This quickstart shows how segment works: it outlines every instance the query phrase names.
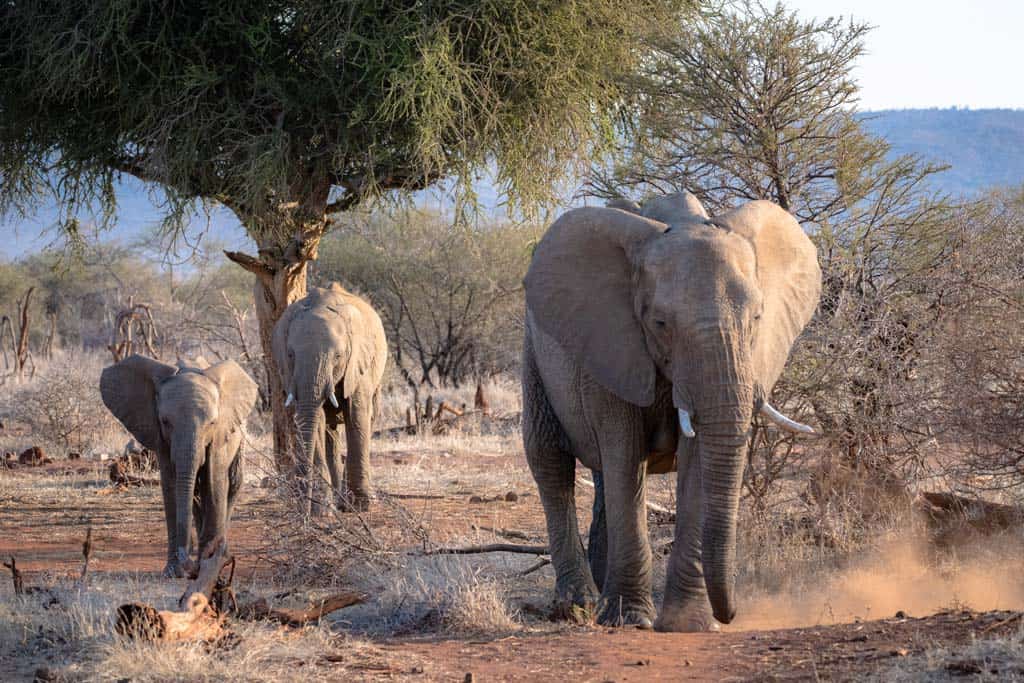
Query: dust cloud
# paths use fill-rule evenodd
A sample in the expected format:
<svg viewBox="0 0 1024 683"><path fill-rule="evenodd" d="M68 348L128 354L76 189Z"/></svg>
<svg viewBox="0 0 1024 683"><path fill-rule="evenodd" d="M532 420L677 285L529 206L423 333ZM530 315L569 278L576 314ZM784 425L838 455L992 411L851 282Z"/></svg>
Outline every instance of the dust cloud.
<svg viewBox="0 0 1024 683"><path fill-rule="evenodd" d="M940 550L913 539L902 539L887 544L872 555L851 562L842 569L821 570L791 577L780 590L769 593L755 586L737 587L743 599L736 620L727 628L731 631L804 627L893 617L899 610L911 617L924 616L947 609L968 608L979 611L999 609L1024 609L1024 553L1016 540L979 547Z"/></svg>

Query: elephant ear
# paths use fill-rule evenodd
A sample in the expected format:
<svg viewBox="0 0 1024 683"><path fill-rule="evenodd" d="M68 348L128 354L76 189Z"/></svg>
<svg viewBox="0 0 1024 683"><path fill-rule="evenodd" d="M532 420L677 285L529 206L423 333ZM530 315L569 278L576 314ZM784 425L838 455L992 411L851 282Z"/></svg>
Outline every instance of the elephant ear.
<svg viewBox="0 0 1024 683"><path fill-rule="evenodd" d="M135 438L141 445L152 450L160 450L162 441L157 405L157 387L161 381L176 374L178 369L174 366L135 354L104 369L100 379L100 392L104 404Z"/></svg>
<svg viewBox="0 0 1024 683"><path fill-rule="evenodd" d="M744 236L752 243L757 261L757 274L764 300L763 320L754 343L754 357L755 371L765 393L769 393L781 374L794 341L812 317L819 301L821 290L821 275L816 249L794 217L776 204L766 201L753 201L714 219L713 223Z"/></svg>
<svg viewBox="0 0 1024 683"><path fill-rule="evenodd" d="M232 360L224 360L209 367L202 371L204 375L212 380L218 385L220 398L219 407L219 418L222 428L233 428L241 425L252 410L258 397L258 387L249 375L238 363Z"/></svg>
<svg viewBox="0 0 1024 683"><path fill-rule="evenodd" d="M552 337L603 386L622 399L639 406L648 406L654 401L655 365L647 349L643 331L635 311L634 258L641 245L647 240L662 233L666 226L621 210L591 207L571 210L557 220L538 243L524 281L528 308L539 328Z"/></svg>
<svg viewBox="0 0 1024 683"><path fill-rule="evenodd" d="M350 345L351 351L341 384L341 390L344 398L350 398L361 383L361 378L371 370L374 357L374 347L370 327L371 321L367 320L367 316L354 305L346 304L344 310L345 323L350 335Z"/></svg>
<svg viewBox="0 0 1024 683"><path fill-rule="evenodd" d="M271 351L281 379L285 392L290 391L292 382L291 369L288 360L288 351L287 344L289 329L293 321L305 304L305 300L301 299L290 304L275 325L273 329L271 341Z"/></svg>

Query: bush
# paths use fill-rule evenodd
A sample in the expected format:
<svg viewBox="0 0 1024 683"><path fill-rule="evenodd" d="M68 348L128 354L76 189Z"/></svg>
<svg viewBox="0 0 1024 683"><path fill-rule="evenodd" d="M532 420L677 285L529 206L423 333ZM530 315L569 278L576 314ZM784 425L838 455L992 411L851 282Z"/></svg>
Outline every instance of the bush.
<svg viewBox="0 0 1024 683"><path fill-rule="evenodd" d="M33 444L40 442L53 448L83 452L99 449L119 452L128 437L120 425L103 404L99 390L99 375L107 360L98 354L60 354L40 369L32 380L14 387L9 404L1 407L4 412L29 428Z"/></svg>

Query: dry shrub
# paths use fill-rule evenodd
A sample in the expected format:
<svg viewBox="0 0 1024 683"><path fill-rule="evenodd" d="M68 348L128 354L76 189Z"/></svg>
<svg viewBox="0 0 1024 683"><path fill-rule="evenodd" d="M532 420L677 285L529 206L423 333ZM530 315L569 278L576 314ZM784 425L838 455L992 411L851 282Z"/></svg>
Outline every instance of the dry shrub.
<svg viewBox="0 0 1024 683"><path fill-rule="evenodd" d="M453 635L499 634L520 629L519 615L508 605L504 590L495 579L485 577L465 559L449 557L431 557L412 561L389 575L389 588L381 599L393 632L402 633L407 632L438 631Z"/></svg>
<svg viewBox="0 0 1024 683"><path fill-rule="evenodd" d="M121 426L105 407L99 394L99 375L107 360L98 354L66 353L57 356L38 372L32 380L16 386L7 405L0 406L1 410L29 428L32 442L50 446L62 451L73 450L81 452L102 449L112 452L120 452L127 438Z"/></svg>
<svg viewBox="0 0 1024 683"><path fill-rule="evenodd" d="M303 680L336 680L353 675L368 664L381 665L386 662L383 654L370 644L351 637L335 635L326 626L283 630L277 624L231 621L231 630L239 636L227 647L211 647L202 643L169 644L125 639L115 633L112 616L127 594L150 604L170 608L179 596L181 585L163 580L140 580L137 575L98 574L91 577L87 590L71 589L68 579L47 585L60 602L50 606L40 597L13 598L7 581L0 590L0 659L16 666L11 680L31 680L33 669L43 665L65 676L66 680L199 681L279 681L292 679L300 662ZM38 575L33 584L41 585ZM268 590L257 586L259 593Z"/></svg>

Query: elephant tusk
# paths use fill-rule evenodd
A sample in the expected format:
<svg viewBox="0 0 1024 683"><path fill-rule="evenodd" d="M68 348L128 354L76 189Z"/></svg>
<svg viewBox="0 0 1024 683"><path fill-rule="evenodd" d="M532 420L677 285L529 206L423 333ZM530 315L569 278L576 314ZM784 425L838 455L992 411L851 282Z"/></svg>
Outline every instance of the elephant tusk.
<svg viewBox="0 0 1024 683"><path fill-rule="evenodd" d="M681 429L683 435L688 438L691 438L695 437L695 432L692 425L690 416L687 410L681 409L678 409L679 422Z"/></svg>
<svg viewBox="0 0 1024 683"><path fill-rule="evenodd" d="M807 425L795 421L781 413L764 400L761 404L760 411L763 415L783 429L795 433L812 434L816 434L813 428Z"/></svg>
<svg viewBox="0 0 1024 683"><path fill-rule="evenodd" d="M294 399L293 393L289 392L285 401L284 406L286 408L290 406L293 403Z"/></svg>
<svg viewBox="0 0 1024 683"><path fill-rule="evenodd" d="M337 398L333 389L329 392L329 399L331 403L335 408L340 408L339 403Z"/></svg>

